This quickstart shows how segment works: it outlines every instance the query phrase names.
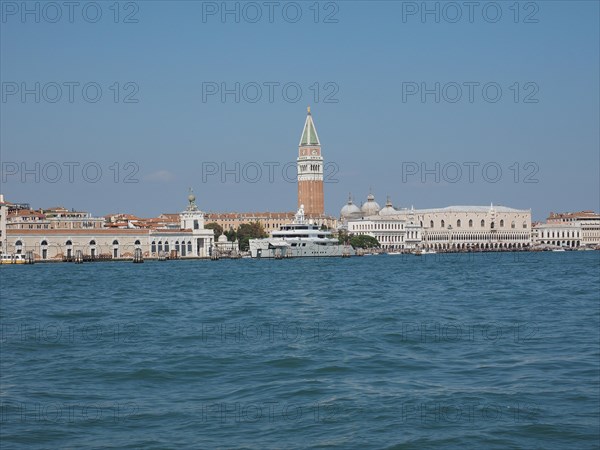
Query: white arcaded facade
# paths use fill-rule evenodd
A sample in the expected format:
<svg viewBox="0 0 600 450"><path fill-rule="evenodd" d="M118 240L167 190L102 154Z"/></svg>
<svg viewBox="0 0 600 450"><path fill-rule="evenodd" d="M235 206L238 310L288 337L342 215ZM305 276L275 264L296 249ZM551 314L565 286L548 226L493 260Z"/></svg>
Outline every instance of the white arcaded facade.
<svg viewBox="0 0 600 450"><path fill-rule="evenodd" d="M501 249L520 249L530 247L532 238L531 211L515 209L502 206L454 206L432 209L395 209L389 200L384 208L380 209L371 193L360 209L349 200L341 212L341 220L345 225L349 234L366 234L376 238L385 250L431 249L436 250Z"/></svg>
<svg viewBox="0 0 600 450"><path fill-rule="evenodd" d="M195 258L210 257L214 244L214 230L204 228L204 214L196 207L194 194L190 194L187 209L180 214L180 229L93 228L31 229L19 228L6 230L6 254L25 254L32 251L36 260L61 260L65 258L74 258L78 253L85 257L108 259L122 259L133 258L136 249L141 249L143 256L149 258L174 255L179 258Z"/></svg>
<svg viewBox="0 0 600 450"><path fill-rule="evenodd" d="M542 224L538 224L534 226L534 239L542 245L546 245L573 246L573 241L579 241L578 246L590 247L592 248L600 246L600 214L590 211L581 211L579 212L557 213L551 213L546 222ZM579 232L579 235L573 237L573 232Z"/></svg>
<svg viewBox="0 0 600 450"><path fill-rule="evenodd" d="M535 244L547 246L568 247L576 248L582 246L582 231L580 223L546 223L544 224L537 224L533 230L533 240Z"/></svg>

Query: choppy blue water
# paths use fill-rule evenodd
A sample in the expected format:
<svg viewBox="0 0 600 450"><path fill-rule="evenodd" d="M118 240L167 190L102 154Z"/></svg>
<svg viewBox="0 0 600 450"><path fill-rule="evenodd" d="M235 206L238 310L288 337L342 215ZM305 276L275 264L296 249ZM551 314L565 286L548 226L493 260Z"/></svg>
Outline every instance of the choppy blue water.
<svg viewBox="0 0 600 450"><path fill-rule="evenodd" d="M600 261L598 252L555 253L401 256L373 256L345 259L180 261L143 263L43 264L1 267L1 342L0 428L2 448L519 448L599 448L600 364Z"/></svg>

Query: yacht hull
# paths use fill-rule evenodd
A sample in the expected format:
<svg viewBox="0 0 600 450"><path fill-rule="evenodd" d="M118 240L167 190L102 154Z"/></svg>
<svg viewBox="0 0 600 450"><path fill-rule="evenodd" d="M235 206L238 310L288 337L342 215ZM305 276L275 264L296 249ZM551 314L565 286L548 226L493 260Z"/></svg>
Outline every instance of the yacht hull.
<svg viewBox="0 0 600 450"><path fill-rule="evenodd" d="M306 242L290 243L289 241L284 244L279 240L265 239L249 240L251 258L275 258L298 257L340 257L355 256L355 251L351 246L335 245L324 245L320 243L308 241Z"/></svg>

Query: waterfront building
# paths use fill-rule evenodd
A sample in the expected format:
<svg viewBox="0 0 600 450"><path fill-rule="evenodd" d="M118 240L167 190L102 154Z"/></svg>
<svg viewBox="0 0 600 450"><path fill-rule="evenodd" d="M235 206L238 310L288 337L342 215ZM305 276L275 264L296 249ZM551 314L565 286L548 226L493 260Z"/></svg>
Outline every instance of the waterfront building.
<svg viewBox="0 0 600 450"><path fill-rule="evenodd" d="M581 227L581 245L591 247L600 246L600 214L596 213L593 211L580 211L582 212L564 213L551 213L547 219L548 224L564 223L577 224Z"/></svg>
<svg viewBox="0 0 600 450"><path fill-rule="evenodd" d="M6 228L6 253L23 254L32 251L36 260L54 260L71 259L79 255L94 259L117 259L132 258L138 248L144 257L155 258L162 256L178 258L195 258L210 257L214 244L214 230L204 228L204 214L197 207L193 193L189 193L187 210L179 214L180 223L178 228L124 228L98 227L22 228ZM87 219L86 215L79 219Z"/></svg>
<svg viewBox="0 0 600 450"><path fill-rule="evenodd" d="M531 243L531 211L491 205L490 207L478 206L452 206L444 208L419 210L418 215L418 220L423 223L424 231L423 247L427 249L440 249L444 250L465 249L519 249L529 247Z"/></svg>
<svg viewBox="0 0 600 450"><path fill-rule="evenodd" d="M5 253L5 246L6 246L5 242L6 238L7 222L6 218L8 211L9 204L4 200L4 195L0 193L0 255Z"/></svg>
<svg viewBox="0 0 600 450"><path fill-rule="evenodd" d="M556 222L554 223L538 223L533 226L532 238L534 245L565 247L575 248L582 246L582 231L581 224L574 222Z"/></svg>
<svg viewBox="0 0 600 450"><path fill-rule="evenodd" d="M97 218L86 212L70 211L62 207L34 210L9 206L7 217L7 229L13 230L34 229L75 229L103 228L105 222L104 218Z"/></svg>
<svg viewBox="0 0 600 450"><path fill-rule="evenodd" d="M380 209L371 192L361 208L361 218L351 204L351 200L342 208L340 221L350 234L366 234L376 238L385 250L406 250L419 249L449 251L487 249L521 249L531 246L531 211L515 209L502 206L454 206L430 209L395 209L389 199L384 208Z"/></svg>

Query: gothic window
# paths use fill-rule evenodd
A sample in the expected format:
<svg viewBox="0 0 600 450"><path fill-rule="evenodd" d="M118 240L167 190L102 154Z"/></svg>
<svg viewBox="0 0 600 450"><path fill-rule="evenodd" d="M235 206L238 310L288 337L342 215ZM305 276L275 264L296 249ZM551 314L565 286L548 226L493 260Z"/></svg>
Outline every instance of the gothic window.
<svg viewBox="0 0 600 450"><path fill-rule="evenodd" d="M471 218L469 221L469 227L473 227L473 221Z"/></svg>
<svg viewBox="0 0 600 450"><path fill-rule="evenodd" d="M459 218L457 221L456 227L457 225L457 228L460 228L461 226L461 221Z"/></svg>
<svg viewBox="0 0 600 450"><path fill-rule="evenodd" d="M485 227L485 220L482 219L481 222L481 227Z"/></svg>

